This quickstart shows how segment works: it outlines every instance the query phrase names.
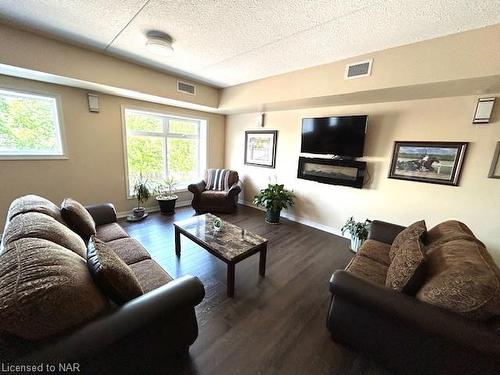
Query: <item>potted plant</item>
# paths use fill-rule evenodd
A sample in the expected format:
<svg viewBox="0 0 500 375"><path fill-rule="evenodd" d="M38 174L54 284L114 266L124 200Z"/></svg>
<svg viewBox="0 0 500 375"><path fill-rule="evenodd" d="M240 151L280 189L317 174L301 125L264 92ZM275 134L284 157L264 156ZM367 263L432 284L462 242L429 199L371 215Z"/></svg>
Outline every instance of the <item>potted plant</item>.
<svg viewBox="0 0 500 375"><path fill-rule="evenodd" d="M133 209L133 216L136 218L141 218L145 216L146 209L140 205L144 203L151 197L151 193L147 179L143 179L142 174L136 182L134 186L134 194L136 198L138 203L137 207Z"/></svg>
<svg viewBox="0 0 500 375"><path fill-rule="evenodd" d="M268 184L267 188L260 190L260 193L254 197L253 203L258 206L262 207L266 209L266 214L265 221L270 224L278 224L280 219L280 213L282 209L286 209L294 205L294 196L293 192L285 189L283 184Z"/></svg>
<svg viewBox="0 0 500 375"><path fill-rule="evenodd" d="M367 219L363 222L356 222L353 217L350 217L345 224L341 229L342 236L345 232L349 232L351 239L351 251L357 252L365 240L367 239L370 226L371 220Z"/></svg>
<svg viewBox="0 0 500 375"><path fill-rule="evenodd" d="M175 213L175 206L178 196L174 194L175 190L175 185L176 183L173 177L167 177L164 181L157 186L155 190L157 203L158 202L161 214L170 215Z"/></svg>

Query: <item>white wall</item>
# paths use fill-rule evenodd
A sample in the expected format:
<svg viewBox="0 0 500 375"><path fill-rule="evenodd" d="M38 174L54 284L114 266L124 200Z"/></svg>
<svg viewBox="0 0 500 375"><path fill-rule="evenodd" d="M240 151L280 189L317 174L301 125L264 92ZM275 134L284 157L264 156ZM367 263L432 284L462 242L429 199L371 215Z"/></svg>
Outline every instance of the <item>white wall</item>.
<svg viewBox="0 0 500 375"><path fill-rule="evenodd" d="M335 230L339 230L347 218L353 215L360 221L366 218L377 219L407 225L424 217L429 228L442 221L453 218L464 222L471 228L478 238L485 242L495 259L500 263L500 180L487 178L496 143L500 138L499 104L497 103L492 123L488 125L472 125L472 118L477 100L475 96L434 99L285 111L266 113L265 129L278 130L276 170L244 165L244 130L256 129L256 113L229 115L226 120L226 143L225 166L239 172L244 185L244 199L249 202L261 187L266 186L269 176L275 176L297 195L296 206L289 213L303 220L317 223ZM346 187L321 184L296 178L300 145L301 117L368 114L369 120L365 151L371 182L362 190ZM387 179L395 140L408 141L470 141L459 187Z"/></svg>

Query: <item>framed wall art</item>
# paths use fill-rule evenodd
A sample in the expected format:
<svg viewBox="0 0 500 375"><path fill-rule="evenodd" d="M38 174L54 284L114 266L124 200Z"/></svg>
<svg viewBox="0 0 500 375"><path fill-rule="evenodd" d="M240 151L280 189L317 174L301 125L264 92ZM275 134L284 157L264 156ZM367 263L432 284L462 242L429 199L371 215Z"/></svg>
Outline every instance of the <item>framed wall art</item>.
<svg viewBox="0 0 500 375"><path fill-rule="evenodd" d="M468 142L408 142L396 141L394 147L393 155L389 174L389 178L413 181L458 186L461 171L465 156L467 146Z"/></svg>
<svg viewBox="0 0 500 375"><path fill-rule="evenodd" d="M500 165L499 161L500 151L500 141L497 143L493 158L488 177L491 178L495 178L500 179Z"/></svg>
<svg viewBox="0 0 500 375"><path fill-rule="evenodd" d="M277 137L278 131L256 130L252 130L250 131L245 131L245 145L244 164L249 165L271 168L275 168L276 153Z"/></svg>

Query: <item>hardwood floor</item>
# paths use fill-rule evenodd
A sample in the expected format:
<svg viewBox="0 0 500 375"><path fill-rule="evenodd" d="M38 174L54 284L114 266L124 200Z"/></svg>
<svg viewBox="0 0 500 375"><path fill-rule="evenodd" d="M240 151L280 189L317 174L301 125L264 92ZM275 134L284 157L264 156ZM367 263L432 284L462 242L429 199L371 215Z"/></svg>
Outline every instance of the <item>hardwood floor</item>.
<svg viewBox="0 0 500 375"><path fill-rule="evenodd" d="M122 222L125 229L148 249L154 259L162 265L174 278L187 274L198 276L206 287L206 297L196 309L199 326L199 337L190 349L189 357L172 364L170 373L187 374L368 374L389 374L374 362L333 341L325 325L330 296L328 282L333 270L344 268L352 256L346 239L284 219L281 225L269 225L264 222L263 212L241 205L235 215L218 215L226 220L269 239L266 274L263 278L259 276L259 258L258 253L236 264L235 297L230 299L226 294L226 265L215 257L183 236L181 258L175 256L173 222L193 216L195 212L190 208L179 208L174 216L153 215L139 223Z"/></svg>

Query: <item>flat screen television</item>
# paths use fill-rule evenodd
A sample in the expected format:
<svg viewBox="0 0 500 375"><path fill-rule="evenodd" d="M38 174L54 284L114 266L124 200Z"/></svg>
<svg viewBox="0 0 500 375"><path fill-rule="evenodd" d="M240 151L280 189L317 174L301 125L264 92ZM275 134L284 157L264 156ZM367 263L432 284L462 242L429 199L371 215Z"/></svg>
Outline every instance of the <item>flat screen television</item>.
<svg viewBox="0 0 500 375"><path fill-rule="evenodd" d="M343 116L315 118L304 118L302 121L302 136L301 153L326 154L350 157L359 157L363 156L364 145L367 121L367 115L358 115L356 116Z"/></svg>

